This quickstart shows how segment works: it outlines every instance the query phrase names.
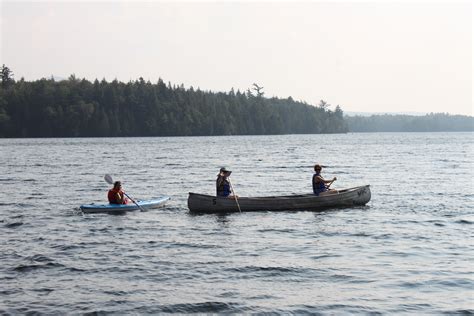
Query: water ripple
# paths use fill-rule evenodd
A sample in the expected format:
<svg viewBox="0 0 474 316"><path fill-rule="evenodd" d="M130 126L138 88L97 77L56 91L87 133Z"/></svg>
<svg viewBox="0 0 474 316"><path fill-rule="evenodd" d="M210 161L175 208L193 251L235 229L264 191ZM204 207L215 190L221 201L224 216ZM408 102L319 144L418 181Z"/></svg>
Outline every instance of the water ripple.
<svg viewBox="0 0 474 316"><path fill-rule="evenodd" d="M382 133L376 134L134 138L0 139L0 163L0 238L1 242L0 261L0 314L245 314L472 314L474 246L471 242L474 204L472 156L474 133ZM373 197L368 206L313 212L262 212L225 214L190 214L187 207L187 192L214 194L215 177L222 164L232 169L233 185L240 196L278 195L311 192L312 167L316 161L327 166L323 171L328 178L337 176L336 189L370 183ZM164 194L173 197L167 208L112 216L108 214L81 214L79 204L103 203L110 185L103 180L105 172L123 181L124 189L137 199L148 199ZM456 184L439 180L455 178Z"/></svg>

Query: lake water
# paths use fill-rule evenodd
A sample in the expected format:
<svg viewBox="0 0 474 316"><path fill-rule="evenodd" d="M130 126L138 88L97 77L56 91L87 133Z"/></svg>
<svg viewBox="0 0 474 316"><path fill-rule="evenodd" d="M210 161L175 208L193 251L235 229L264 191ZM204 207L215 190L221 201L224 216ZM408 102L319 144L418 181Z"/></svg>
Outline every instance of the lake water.
<svg viewBox="0 0 474 316"><path fill-rule="evenodd" d="M370 134L148 138L38 139L0 139L0 313L122 313L131 314L176 312L183 313L313 313L332 314L361 313L474 313L474 244L473 133L384 133ZM241 197L311 192L312 166L316 163L327 165L322 174L328 178L336 176L335 189L371 184L372 199L367 206L318 212L263 212L222 215L192 215L187 208L187 192L214 194L216 174L222 165L231 169L234 189ZM117 216L104 214L82 215L78 208L82 204L105 201L109 185L102 179L106 172L123 181L125 191L139 200L168 194L172 199L166 208Z"/></svg>

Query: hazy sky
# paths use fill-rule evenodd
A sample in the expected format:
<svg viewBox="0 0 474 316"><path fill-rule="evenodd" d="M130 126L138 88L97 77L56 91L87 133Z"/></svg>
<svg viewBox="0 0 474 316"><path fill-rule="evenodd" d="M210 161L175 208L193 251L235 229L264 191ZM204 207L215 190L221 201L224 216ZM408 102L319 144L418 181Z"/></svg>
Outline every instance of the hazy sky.
<svg viewBox="0 0 474 316"><path fill-rule="evenodd" d="M211 91L247 90L254 82L264 87L265 96L289 97L315 104L324 99L334 106L339 103L345 111L396 112L407 111L473 114L473 4L469 1L376 1L371 2L349 1L322 2L318 1L289 2L273 1L158 2L114 1L1 1L1 61L12 69L17 79L33 80L53 75L66 78L73 73L79 78L129 81L142 77L153 82L159 79Z"/></svg>

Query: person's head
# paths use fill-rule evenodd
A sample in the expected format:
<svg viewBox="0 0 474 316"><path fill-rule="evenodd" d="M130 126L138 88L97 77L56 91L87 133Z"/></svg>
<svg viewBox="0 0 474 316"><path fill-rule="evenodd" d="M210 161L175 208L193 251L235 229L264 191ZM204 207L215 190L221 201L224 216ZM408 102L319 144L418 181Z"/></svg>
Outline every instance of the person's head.
<svg viewBox="0 0 474 316"><path fill-rule="evenodd" d="M121 187L121 182L120 181L116 181L114 184L114 189L120 189Z"/></svg>
<svg viewBox="0 0 474 316"><path fill-rule="evenodd" d="M229 175L233 172L229 170L228 171L225 167L221 167L223 168L220 168L220 173L218 173L222 176L226 177L231 176Z"/></svg>
<svg viewBox="0 0 474 316"><path fill-rule="evenodd" d="M317 163L314 167L314 171L318 173L321 172L322 168L322 166L318 164Z"/></svg>

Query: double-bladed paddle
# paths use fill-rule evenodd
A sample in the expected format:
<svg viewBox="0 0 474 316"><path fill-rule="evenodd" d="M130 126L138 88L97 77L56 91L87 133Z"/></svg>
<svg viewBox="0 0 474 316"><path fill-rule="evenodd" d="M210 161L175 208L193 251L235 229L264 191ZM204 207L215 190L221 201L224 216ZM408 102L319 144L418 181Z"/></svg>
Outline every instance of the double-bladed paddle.
<svg viewBox="0 0 474 316"><path fill-rule="evenodd" d="M104 180L108 183L112 185L114 184L114 182L112 176L110 174L106 174L104 177ZM125 196L131 200L141 211L145 211L138 203L127 194L124 192L123 192Z"/></svg>

